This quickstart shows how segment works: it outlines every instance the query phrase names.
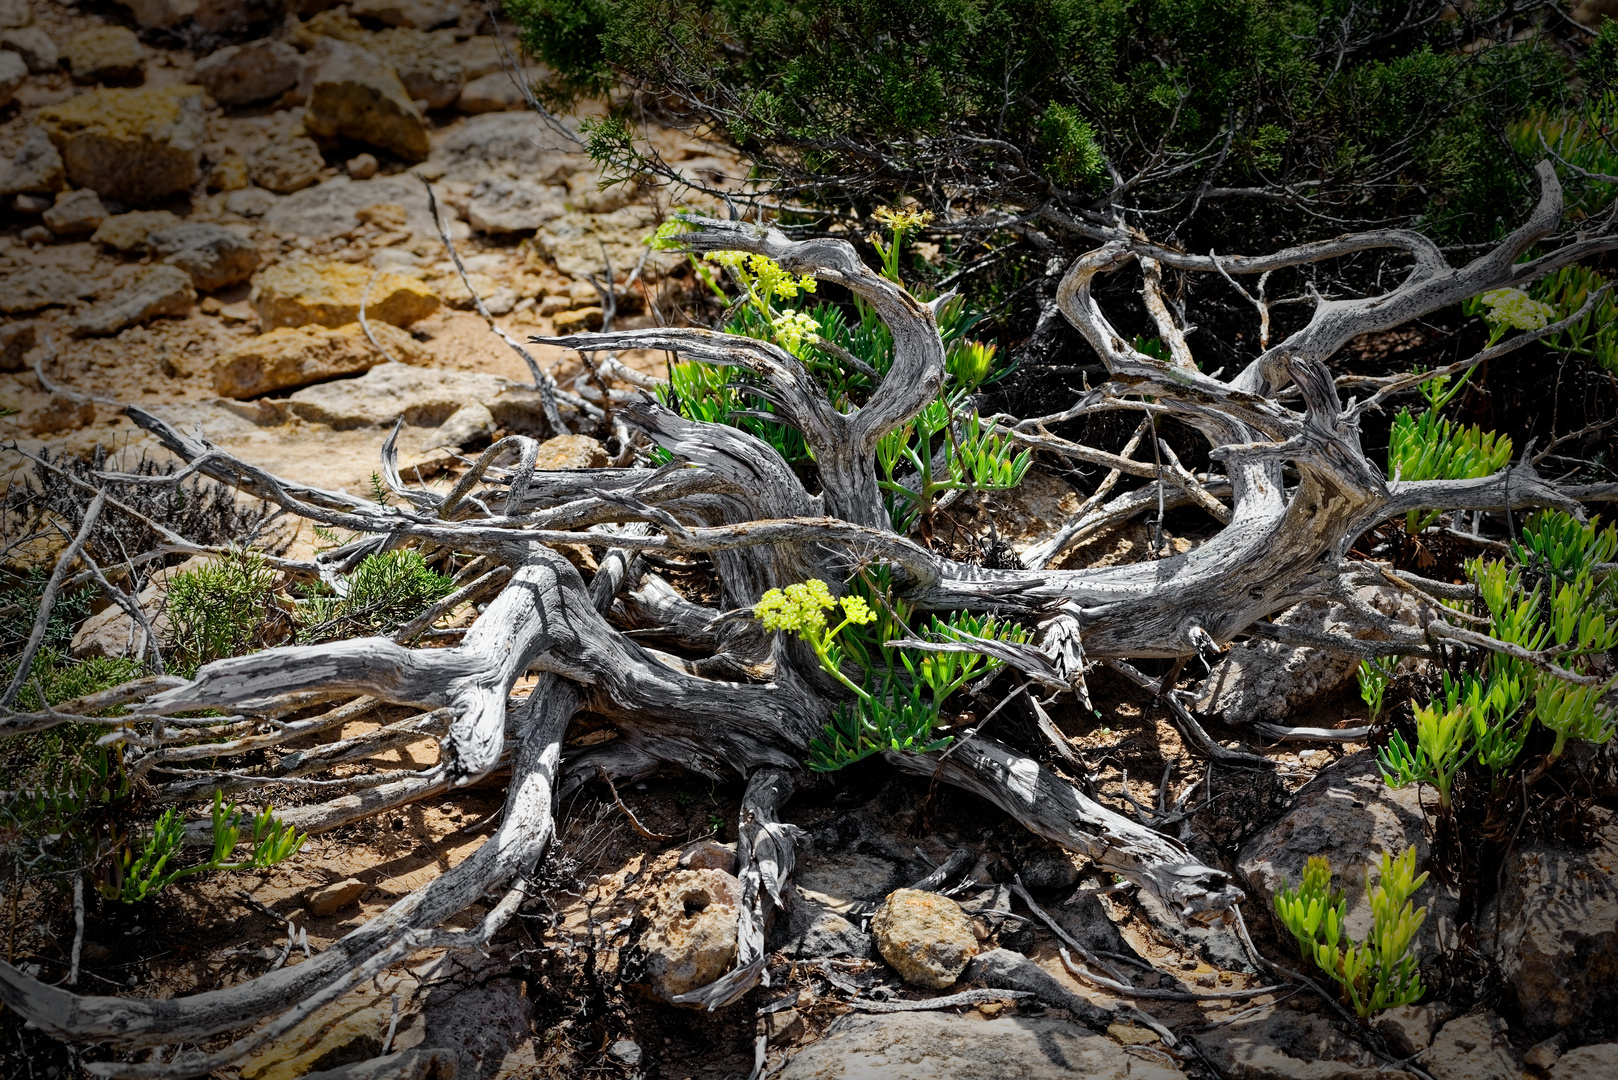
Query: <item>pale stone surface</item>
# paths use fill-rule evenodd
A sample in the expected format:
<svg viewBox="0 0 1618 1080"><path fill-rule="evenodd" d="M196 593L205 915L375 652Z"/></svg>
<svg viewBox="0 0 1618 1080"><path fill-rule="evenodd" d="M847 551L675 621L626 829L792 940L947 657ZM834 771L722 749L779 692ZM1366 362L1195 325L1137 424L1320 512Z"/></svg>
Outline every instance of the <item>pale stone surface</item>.
<svg viewBox="0 0 1618 1080"><path fill-rule="evenodd" d="M193 187L199 177L200 149L204 133L203 92L199 86L180 85L140 90L112 89L95 90L39 111L38 120L60 152L73 184L96 190L101 196L136 205Z"/></svg>
<svg viewBox="0 0 1618 1080"><path fill-rule="evenodd" d="M16 154L0 176L0 195L11 196L19 193L52 194L66 187L66 170L60 154L43 128L36 127L31 130Z"/></svg>
<svg viewBox="0 0 1618 1080"><path fill-rule="evenodd" d="M1569 1052L1560 1058L1550 1072L1550 1080L1600 1080L1618 1075L1618 1041L1581 1047Z"/></svg>
<svg viewBox="0 0 1618 1080"><path fill-rule="evenodd" d="M144 28L172 28L192 17L198 8L198 0L117 0L121 5L128 9L139 25Z"/></svg>
<svg viewBox="0 0 1618 1080"><path fill-rule="evenodd" d="M37 331L34 322L10 320L0 324L0 372L14 372L22 370L26 366L25 357L36 343Z"/></svg>
<svg viewBox="0 0 1618 1080"><path fill-rule="evenodd" d="M59 66L60 56L58 47L43 28L34 26L0 30L0 49L15 53L22 58L28 71L37 74L54 71Z"/></svg>
<svg viewBox="0 0 1618 1080"><path fill-rule="evenodd" d="M442 1048L416 1048L378 1058L305 1074L300 1080L456 1080L459 1073L456 1055L450 1051Z"/></svg>
<svg viewBox="0 0 1618 1080"><path fill-rule="evenodd" d="M188 274L173 266L161 265L147 268L133 282L72 320L71 325L74 332L81 335L107 336L158 317L185 315L196 301L196 294Z"/></svg>
<svg viewBox="0 0 1618 1080"><path fill-rule="evenodd" d="M245 399L279 390L307 386L329 379L362 373L386 361L368 342L357 322L336 329L313 325L295 328L279 327L230 349L217 359L213 373L214 391L224 398ZM413 364L429 364L431 355L403 330L381 322L371 324L371 331L397 361Z"/></svg>
<svg viewBox="0 0 1618 1080"><path fill-rule="evenodd" d="M543 252L551 258L564 276L583 281L591 274L601 276L604 270L603 247L617 274L624 273L623 268L635 266L644 247L642 241L655 226L649 208L642 206L630 206L611 213L593 214L570 211L548 222L537 231L536 239Z"/></svg>
<svg viewBox="0 0 1618 1080"><path fill-rule="evenodd" d="M405 27L426 30L457 21L462 10L454 0L357 0L350 8L355 17L375 19L391 27Z"/></svg>
<svg viewBox="0 0 1618 1080"><path fill-rule="evenodd" d="M730 873L734 873L737 855L734 844L723 844L705 838L688 845L683 849L679 857L679 866L684 869L713 869Z"/></svg>
<svg viewBox="0 0 1618 1080"><path fill-rule="evenodd" d="M318 180L325 162L318 146L313 140L301 137L290 137L272 141L254 153L248 163L249 177L260 187L279 194L288 194L306 188Z"/></svg>
<svg viewBox="0 0 1618 1080"><path fill-rule="evenodd" d="M45 307L70 305L80 298L93 295L97 289L96 283L68 273L56 267L45 266L11 274L0 279L0 312L19 314L38 310Z"/></svg>
<svg viewBox="0 0 1618 1080"><path fill-rule="evenodd" d="M352 231L362 223L360 214L370 207L391 204L401 206L405 213L404 228L415 234L437 240L437 231L432 222L424 189L419 181L409 176L379 177L363 181L339 176L280 200L265 215L265 224L275 231L313 239L329 239ZM450 225L459 227L460 239L470 235L464 223L456 221Z"/></svg>
<svg viewBox="0 0 1618 1080"><path fill-rule="evenodd" d="M345 170L353 180L368 180L376 174L379 164L376 158L368 153L362 153L350 159L345 164Z"/></svg>
<svg viewBox="0 0 1618 1080"><path fill-rule="evenodd" d="M41 435L73 431L85 427L94 421L96 415L94 405L88 401L69 397L63 394L52 393L41 403L24 413L23 424L32 434Z"/></svg>
<svg viewBox="0 0 1618 1080"><path fill-rule="evenodd" d="M401 417L412 427L437 428L468 401L480 401L488 407L500 427L524 434L544 428L543 409L538 392L491 375L424 368L400 363L382 363L357 378L343 379L305 388L291 395L283 405L287 412L309 422L324 424L339 430L390 426ZM541 444L538 468L547 468L545 444ZM435 431L424 439L428 447L436 443Z"/></svg>
<svg viewBox="0 0 1618 1080"><path fill-rule="evenodd" d="M1439 1031L1427 1053L1421 1059L1422 1067L1437 1080L1520 1080L1522 1073L1522 1055L1509 1043L1505 1022L1487 1011L1471 1013L1450 1021Z"/></svg>
<svg viewBox="0 0 1618 1080"><path fill-rule="evenodd" d="M772 949L800 958L843 956L866 958L872 953L871 936L857 925L818 901L810 898L796 887L789 885L783 896L783 910L776 918L770 942Z"/></svg>
<svg viewBox="0 0 1618 1080"><path fill-rule="evenodd" d="M603 468L609 463L605 450L601 443L590 436L575 434L553 436L541 443L536 454L536 469L552 471L574 469Z"/></svg>
<svg viewBox="0 0 1618 1080"><path fill-rule="evenodd" d="M239 30L244 27L283 16L289 5L283 0L197 0L194 18L199 26L212 33L224 33Z"/></svg>
<svg viewBox="0 0 1618 1080"><path fill-rule="evenodd" d="M436 439L439 446L458 449L468 447L476 443L489 441L497 427L490 409L480 402L469 402L452 413L439 428Z"/></svg>
<svg viewBox="0 0 1618 1080"><path fill-rule="evenodd" d="M220 105L238 106L277 97L297 84L302 70L301 56L292 46L282 41L262 39L241 45L228 46L201 59L196 66L196 79Z"/></svg>
<svg viewBox="0 0 1618 1080"><path fill-rule="evenodd" d="M1576 1036L1594 1022L1610 1017L1618 1006L1618 824L1609 821L1598 831L1594 848L1569 852L1541 844L1521 845L1507 858L1502 889L1477 920L1482 947L1496 960L1507 987L1514 993L1526 1028L1538 1038L1563 1029Z"/></svg>
<svg viewBox="0 0 1618 1080"><path fill-rule="evenodd" d="M14 28L28 26L32 21L32 12L29 0L0 0L0 28Z"/></svg>
<svg viewBox="0 0 1618 1080"><path fill-rule="evenodd" d="M1279 1007L1265 1014L1190 1036L1221 1076L1231 1080L1415 1080L1412 1074L1399 1070L1382 1071L1381 1062L1357 1042L1341 1034L1323 1016Z"/></svg>
<svg viewBox="0 0 1618 1080"><path fill-rule="evenodd" d="M348 878L313 890L306 895L305 903L312 914L318 917L325 917L335 914L358 900L369 887L365 882L352 878Z"/></svg>
<svg viewBox="0 0 1618 1080"><path fill-rule="evenodd" d="M215 292L247 281L259 264L260 257L255 246L232 231L216 224L197 222L189 222L171 228L155 231L148 235L147 242L151 249L167 263L185 270L190 275L194 287L201 292Z"/></svg>
<svg viewBox="0 0 1618 1080"><path fill-rule="evenodd" d="M454 103L462 91L466 78L456 49L452 31L429 32L400 26L371 35L365 45L394 69L411 100L425 101L429 109L441 109Z"/></svg>
<svg viewBox="0 0 1618 1080"><path fill-rule="evenodd" d="M1382 776L1372 750L1348 756L1324 770L1300 790L1286 814L1249 840L1238 854L1237 867L1250 891L1250 906L1272 912L1274 895L1284 882L1299 883L1309 856L1326 856L1348 901L1346 933L1360 939L1372 928L1366 874L1377 874L1383 852L1396 856L1414 844L1418 868L1427 860L1429 851L1418 788L1391 788ZM1428 908L1428 915L1417 937L1416 952L1429 958L1437 955L1443 942L1454 940L1458 897L1454 890L1431 879L1413 898L1416 905Z"/></svg>
<svg viewBox="0 0 1618 1080"><path fill-rule="evenodd" d="M1454 1015L1454 1010L1444 1002L1401 1006L1377 1014L1374 1019L1374 1029L1387 1040L1391 1049L1401 1057L1411 1057L1431 1046L1435 1031Z"/></svg>
<svg viewBox="0 0 1618 1080"><path fill-rule="evenodd" d="M312 135L327 139L352 138L388 151L410 162L426 160L431 145L425 122L393 68L369 52L332 39L323 39L311 81L304 123Z"/></svg>
<svg viewBox="0 0 1618 1080"><path fill-rule="evenodd" d="M138 82L143 78L147 51L133 32L124 27L103 26L80 32L67 40L61 51L74 78L81 81L115 83Z"/></svg>
<svg viewBox="0 0 1618 1080"><path fill-rule="evenodd" d="M527 109L527 97L513 75L505 70L497 70L467 81L454 104L460 112L471 115ZM531 85L538 81L541 73L536 69L527 69L522 75Z"/></svg>
<svg viewBox="0 0 1618 1080"><path fill-rule="evenodd" d="M518 180L492 178L475 186L467 205L467 217L473 229L490 234L530 233L565 212L561 189Z"/></svg>
<svg viewBox="0 0 1618 1080"><path fill-rule="evenodd" d="M247 162L240 157L232 156L215 163L210 169L207 182L210 190L229 192L245 189L251 184Z"/></svg>
<svg viewBox="0 0 1618 1080"><path fill-rule="evenodd" d="M97 228L91 236L93 242L104 245L123 254L138 254L148 251L148 239L152 233L176 227L182 223L177 215L165 210L154 211L136 211L107 217Z"/></svg>
<svg viewBox="0 0 1618 1080"><path fill-rule="evenodd" d="M108 215L100 199L94 191L87 189L79 189L58 194L52 207L44 212L42 219L45 225L58 236L81 237L94 233Z"/></svg>
<svg viewBox="0 0 1618 1080"><path fill-rule="evenodd" d="M871 930L879 952L907 983L933 989L942 989L952 985L979 949L968 919L958 903L937 893L901 888L889 894L871 921Z"/></svg>
<svg viewBox="0 0 1618 1080"><path fill-rule="evenodd" d="M553 327L557 335L568 335L585 332L599 331L603 326L604 312L598 305L557 312L553 317Z"/></svg>
<svg viewBox="0 0 1618 1080"><path fill-rule="evenodd" d="M280 264L258 273L250 299L265 329L316 324L335 328L357 322L360 303L372 271L350 263L305 262ZM418 281L397 274L381 273L371 282L366 319L404 327L435 312L440 306L439 298Z"/></svg>
<svg viewBox="0 0 1618 1080"><path fill-rule="evenodd" d="M1146 1057L1129 1055L1117 1042L1058 1017L1004 1017L991 1020L924 1011L874 1015L852 1013L837 1020L822 1038L799 1051L776 1076L781 1080L1001 1080L1014 1077L1024 1080L1183 1080L1184 1073Z"/></svg>
<svg viewBox="0 0 1618 1080"><path fill-rule="evenodd" d="M706 985L726 974L735 955L737 907L740 901L740 883L722 870L704 870L678 870L669 874L649 896L643 913L649 924L640 941L645 951L645 970L652 991L666 1001Z"/></svg>
<svg viewBox="0 0 1618 1080"><path fill-rule="evenodd" d="M29 73L29 69L25 60L13 50L0 51L0 109L10 104L16 92L25 81Z"/></svg>
<svg viewBox="0 0 1618 1080"><path fill-rule="evenodd" d="M579 170L596 171L586 155L554 149L556 141L532 112L473 115L436 138L433 155L434 162L444 164L447 179L463 178L474 184L487 177L492 169L508 170L530 182L541 184L563 183Z"/></svg>

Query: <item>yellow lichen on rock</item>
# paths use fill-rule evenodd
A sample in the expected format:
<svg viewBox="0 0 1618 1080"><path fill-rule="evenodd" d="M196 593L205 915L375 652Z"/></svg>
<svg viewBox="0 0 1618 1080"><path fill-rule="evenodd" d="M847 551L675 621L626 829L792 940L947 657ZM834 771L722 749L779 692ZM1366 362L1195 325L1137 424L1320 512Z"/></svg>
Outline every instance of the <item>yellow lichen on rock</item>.
<svg viewBox="0 0 1618 1080"><path fill-rule="evenodd" d="M966 915L954 900L932 892L900 888L889 894L871 921L871 930L882 957L910 984L933 989L942 989L952 985L978 950L978 945Z"/></svg>
<svg viewBox="0 0 1618 1080"><path fill-rule="evenodd" d="M140 204L192 187L199 178L200 151L205 132L203 88L191 84L159 88L94 90L41 110L36 120L59 151L72 183L125 203Z"/></svg>
<svg viewBox="0 0 1618 1080"><path fill-rule="evenodd" d="M364 267L347 263L300 262L280 264L257 274L250 299L264 329L313 325L337 328L357 322L361 298L372 272ZM366 312L368 320L404 327L433 313L440 307L439 297L419 281L394 273L380 273L372 283Z"/></svg>
<svg viewBox="0 0 1618 1080"><path fill-rule="evenodd" d="M357 322L335 329L317 325L275 328L237 346L218 357L213 373L215 392L224 397L242 400L278 390L306 386L332 378L362 373L387 360L369 343ZM404 331L381 321L370 324L379 343L399 362L424 365L432 362L429 352Z"/></svg>

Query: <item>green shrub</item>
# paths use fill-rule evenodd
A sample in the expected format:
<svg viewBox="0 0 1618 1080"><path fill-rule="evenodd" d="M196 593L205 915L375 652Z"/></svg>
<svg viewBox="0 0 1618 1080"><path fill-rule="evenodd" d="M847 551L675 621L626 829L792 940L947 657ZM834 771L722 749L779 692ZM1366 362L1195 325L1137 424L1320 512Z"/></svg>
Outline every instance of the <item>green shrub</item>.
<svg viewBox="0 0 1618 1080"><path fill-rule="evenodd" d="M297 617L301 625L300 640L312 642L391 632L455 590L453 579L430 569L417 549L402 549L367 556L347 579L347 592L343 597L315 596L299 604Z"/></svg>
<svg viewBox="0 0 1618 1080"><path fill-rule="evenodd" d="M190 677L203 664L252 651L260 642L279 575L255 552L237 552L209 561L199 568L176 574L169 583L166 595L166 613L170 626L170 662L177 673Z"/></svg>

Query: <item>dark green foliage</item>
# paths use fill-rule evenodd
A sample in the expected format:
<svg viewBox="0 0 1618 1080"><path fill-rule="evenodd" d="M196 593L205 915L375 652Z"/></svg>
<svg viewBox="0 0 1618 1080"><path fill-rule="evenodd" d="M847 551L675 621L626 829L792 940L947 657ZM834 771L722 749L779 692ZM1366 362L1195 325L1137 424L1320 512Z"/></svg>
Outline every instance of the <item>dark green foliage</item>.
<svg viewBox="0 0 1618 1080"><path fill-rule="evenodd" d="M1200 212L1213 233L1265 219L1284 221L1283 232L1340 231L1343 219L1413 218L1447 235L1484 238L1504 227L1529 191L1525 162L1507 152L1503 121L1564 102L1567 58L1548 33L1518 36L1534 19L1485 4L1463 14L1435 0L1349 3L1344 0L700 0L517 0L506 8L524 28L524 45L558 74L549 91L556 102L603 91L615 74L685 108L690 121L716 124L788 187L813 189L826 203L891 201L901 191L936 200L941 184L956 188L955 209L966 203L1049 204L1094 221L1111 205L1154 215L1154 232L1182 230ZM591 149L621 175L635 167L623 125L597 125ZM1589 51L1587 80L1611 67L1612 42ZM1108 165L1127 186L1115 192Z"/></svg>
<svg viewBox="0 0 1618 1080"><path fill-rule="evenodd" d="M366 557L349 577L345 597L316 596L299 604L298 619L305 626L299 635L301 641L312 642L391 632L455 590L453 580L428 568L419 550L403 549Z"/></svg>
<svg viewBox="0 0 1618 1080"><path fill-rule="evenodd" d="M172 626L170 662L179 673L190 675L207 662L252 651L262 641L278 576L256 553L242 552L207 562L201 568L177 574L169 584L166 601L168 618Z"/></svg>

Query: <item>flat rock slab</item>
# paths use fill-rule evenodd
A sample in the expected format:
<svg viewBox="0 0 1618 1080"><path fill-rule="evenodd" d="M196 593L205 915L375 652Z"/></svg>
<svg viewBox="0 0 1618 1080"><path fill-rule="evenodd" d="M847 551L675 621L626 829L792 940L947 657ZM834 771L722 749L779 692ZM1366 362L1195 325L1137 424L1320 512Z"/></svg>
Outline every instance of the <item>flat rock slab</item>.
<svg viewBox="0 0 1618 1080"><path fill-rule="evenodd" d="M777 1076L782 1080L1000 1080L1011 1078L1063 1080L1184 1080L1184 1074L1172 1066L1153 1061L1150 1049L1131 1054L1116 1042L1063 1019L1048 1017L1009 1017L987 1020L928 1011L879 1015L850 1014L835 1022L824 1037L796 1055Z"/></svg>
<svg viewBox="0 0 1618 1080"><path fill-rule="evenodd" d="M182 85L138 90L105 89L92 91L40 111L37 119L59 151L75 186L90 188L102 196L137 206L193 186L199 178L201 145L205 134L204 90L199 86Z"/></svg>

